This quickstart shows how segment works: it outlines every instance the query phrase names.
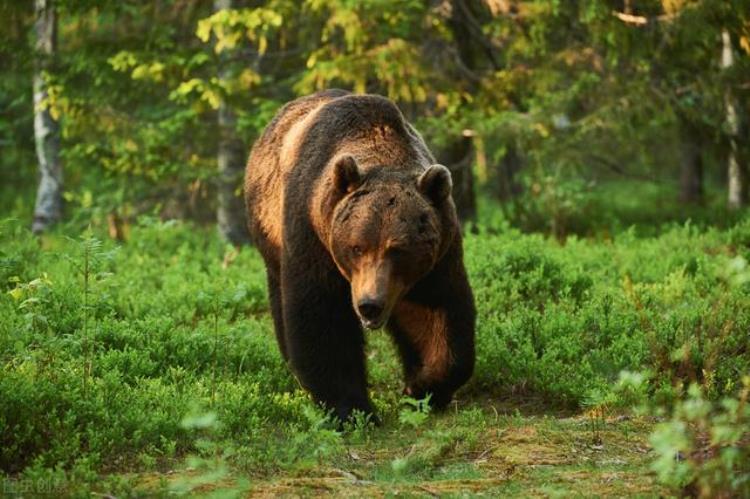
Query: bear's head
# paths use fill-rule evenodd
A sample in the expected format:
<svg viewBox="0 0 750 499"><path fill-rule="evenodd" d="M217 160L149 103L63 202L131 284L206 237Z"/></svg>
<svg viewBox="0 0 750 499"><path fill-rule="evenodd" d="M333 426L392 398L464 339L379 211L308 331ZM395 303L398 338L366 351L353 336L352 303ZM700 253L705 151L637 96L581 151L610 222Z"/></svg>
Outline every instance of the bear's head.
<svg viewBox="0 0 750 499"><path fill-rule="evenodd" d="M394 306L415 283L432 269L450 242L446 240L456 228L446 226L451 218L444 215L454 213L450 197L452 186L450 171L442 165L432 165L418 175L389 168L375 168L363 174L353 157L344 155L335 162L333 170L333 187L341 198L334 208L329 235L329 243L334 261L345 278L350 282L353 307L365 328L374 329L381 327L387 320Z"/></svg>

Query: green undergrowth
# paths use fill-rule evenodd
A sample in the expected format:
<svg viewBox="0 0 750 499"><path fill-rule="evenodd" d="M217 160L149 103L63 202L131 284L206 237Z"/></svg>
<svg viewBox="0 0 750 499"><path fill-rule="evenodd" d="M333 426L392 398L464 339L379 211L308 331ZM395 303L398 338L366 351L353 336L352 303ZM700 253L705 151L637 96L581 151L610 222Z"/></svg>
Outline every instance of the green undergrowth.
<svg viewBox="0 0 750 499"><path fill-rule="evenodd" d="M601 494L645 493L654 487L654 475L643 476L650 462L651 417L633 415L632 406L646 407L672 424L696 428L691 443L678 442L661 426L661 452L698 452L713 445L716 456L747 442L747 421L741 396L742 376L750 372L747 335L750 330L750 221L722 230L675 224L656 237L640 238L630 230L599 240L570 237L564 242L510 230L466 236L466 261L478 308L476 374L446 414L432 415L424 405L401 399L400 369L386 332L368 333L368 358L373 400L383 423L376 429L361 418L344 435L310 402L280 358L273 336L261 259L252 247L236 250L221 243L214 233L188 224L141 219L121 245L91 230L71 239L59 233L38 240L15 221L0 222L0 467L6 489L53 487L67 494L176 492L266 489L268 493L360 492L382 493L385 486L419 495L491 491L524 495L520 487L531 486L537 495L551 495L583 483L612 485ZM700 482L701 459L691 458L681 481L666 484L679 489ZM716 464L730 475L749 461L743 451ZM711 444L712 428L729 424L740 435ZM683 408L698 397L705 402L698 417ZM730 413L722 399L742 404Z"/></svg>
<svg viewBox="0 0 750 499"><path fill-rule="evenodd" d="M510 225L528 233L544 233L553 235L561 240L571 235L587 237L618 234L626 230L639 236L657 237L677 224L690 224L704 229L714 227L726 230L739 223L747 216L746 211L729 209L726 204L726 193L724 187L708 183L701 203L689 204L680 201L680 195L675 185L668 183L628 179L584 181L578 174L570 178L551 176L524 176L522 194L502 203L491 195L480 196L478 219L481 226L496 230Z"/></svg>
<svg viewBox="0 0 750 499"><path fill-rule="evenodd" d="M622 370L647 370L652 377L651 393L658 398L670 398L675 381L700 381L714 397L734 392L743 373L748 373L747 333L750 329L750 274L747 265L750 225L746 222L723 233L713 229L705 231L687 225L672 227L657 238L639 238L627 231L611 239L594 241L569 237L563 246L538 235L521 235L513 231L501 236L477 236L466 239L466 257L478 305L478 369L472 386L511 393L543 393L550 402L578 405L593 393L607 393Z"/></svg>

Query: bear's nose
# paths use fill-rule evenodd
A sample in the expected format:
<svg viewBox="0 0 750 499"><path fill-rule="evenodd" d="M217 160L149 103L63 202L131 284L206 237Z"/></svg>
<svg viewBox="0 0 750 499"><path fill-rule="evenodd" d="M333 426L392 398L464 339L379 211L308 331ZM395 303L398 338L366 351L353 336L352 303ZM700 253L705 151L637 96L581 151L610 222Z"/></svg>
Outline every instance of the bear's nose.
<svg viewBox="0 0 750 499"><path fill-rule="evenodd" d="M382 302L370 299L364 299L359 302L357 306L360 316L364 319L368 321L375 322L379 319L382 314L384 308Z"/></svg>

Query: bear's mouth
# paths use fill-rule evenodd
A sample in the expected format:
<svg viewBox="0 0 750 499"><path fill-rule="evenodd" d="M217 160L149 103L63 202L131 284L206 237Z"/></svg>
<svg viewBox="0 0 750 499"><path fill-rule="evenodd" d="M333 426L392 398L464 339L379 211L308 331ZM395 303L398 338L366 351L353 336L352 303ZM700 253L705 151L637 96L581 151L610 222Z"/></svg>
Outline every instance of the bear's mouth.
<svg viewBox="0 0 750 499"><path fill-rule="evenodd" d="M360 316L360 320L362 327L368 330L376 330L382 328L386 321L386 317L382 317L374 320L362 318Z"/></svg>

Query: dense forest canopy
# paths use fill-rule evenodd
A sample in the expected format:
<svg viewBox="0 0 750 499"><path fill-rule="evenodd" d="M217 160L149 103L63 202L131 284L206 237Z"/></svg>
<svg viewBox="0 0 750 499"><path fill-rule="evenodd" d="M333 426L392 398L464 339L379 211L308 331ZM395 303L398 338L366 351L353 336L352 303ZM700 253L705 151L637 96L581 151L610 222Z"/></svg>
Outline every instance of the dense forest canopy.
<svg viewBox="0 0 750 499"><path fill-rule="evenodd" d="M277 0L267 2L172 0L153 2L103 2L60 0L46 7L55 10L57 27L55 53L41 54L34 44L35 13L31 2L4 2L0 89L3 192L26 192L26 197L4 195L3 207L28 216L36 180L31 82L41 58L48 95L41 103L59 123L67 214L104 220L109 213L126 220L140 212L213 221L218 190L223 182L238 189L237 178L222 178L217 169L217 150L223 139L243 151L229 161L240 164L251 144L279 106L296 96L331 87L383 94L395 100L457 176L457 200L462 217L475 216L474 191L501 202L505 217L521 227L557 233L589 230L577 221L592 214L589 205L611 180L631 182L631 192L653 192L689 203L726 205L729 153L735 154L743 192L732 204L744 204L750 100L750 4L745 0L544 1L480 0L413 1ZM723 33L731 46L732 65L722 64ZM728 120L730 104L736 120Z"/></svg>

